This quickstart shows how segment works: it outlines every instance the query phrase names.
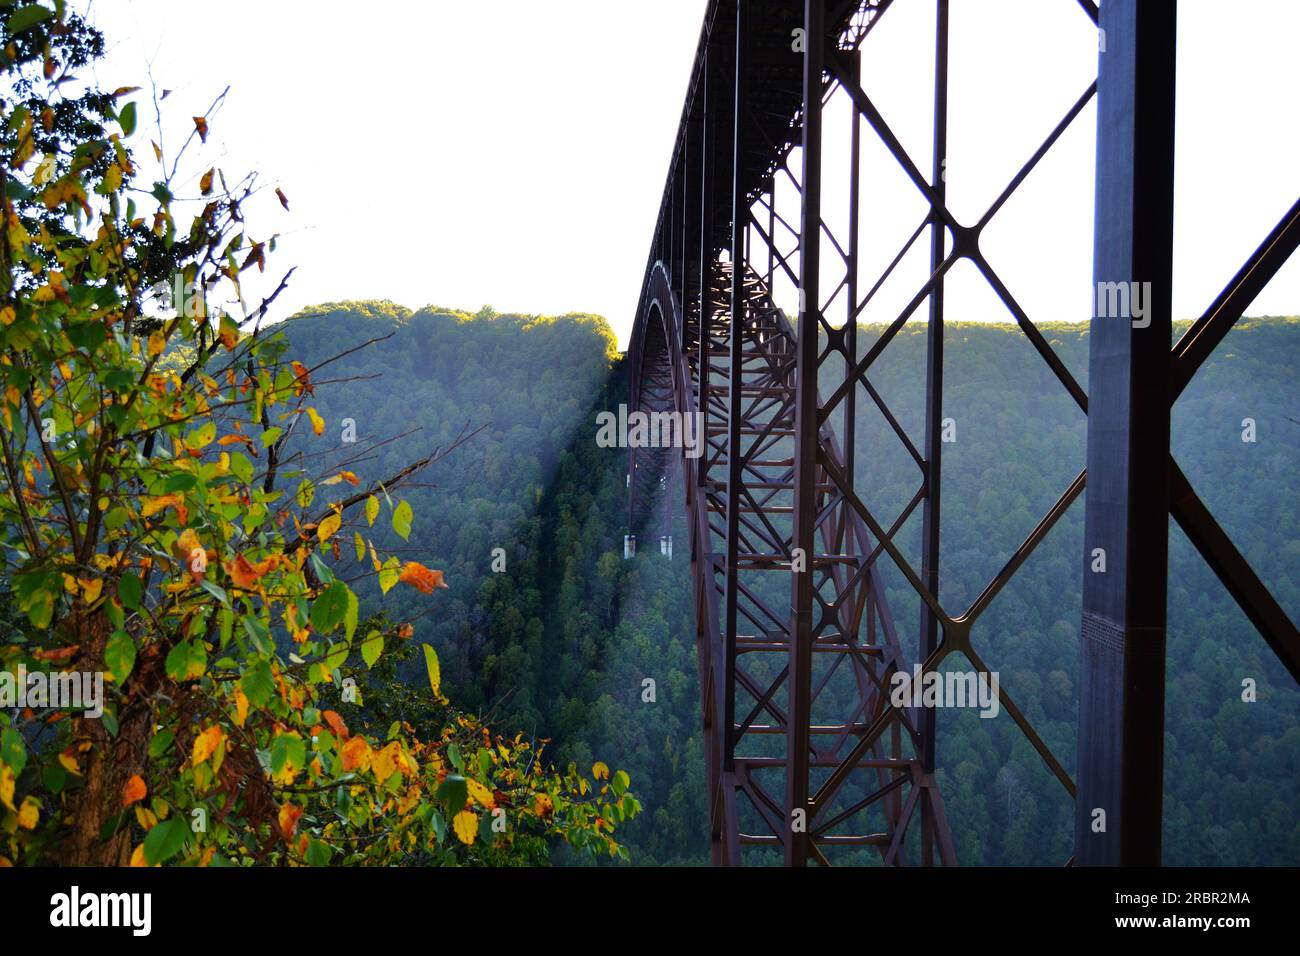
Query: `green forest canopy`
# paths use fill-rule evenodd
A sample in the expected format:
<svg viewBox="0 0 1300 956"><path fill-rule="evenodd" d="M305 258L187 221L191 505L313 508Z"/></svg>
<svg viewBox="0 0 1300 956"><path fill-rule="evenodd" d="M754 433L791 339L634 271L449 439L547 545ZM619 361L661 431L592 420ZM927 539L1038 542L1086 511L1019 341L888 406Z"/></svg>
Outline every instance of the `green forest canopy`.
<svg viewBox="0 0 1300 956"><path fill-rule="evenodd" d="M554 739L558 755L584 766L597 752L630 772L647 811L622 832L638 863L700 863L708 860L686 533L679 520L674 561L645 548L633 562L621 560L626 520L626 451L595 447L595 414L626 400L626 371L605 321L585 314L548 318L427 308L412 312L388 303L335 303L308 310L285 327L304 362L386 334L392 337L330 367L329 378L357 378L320 390L318 406L331 422L355 418L359 447L419 428L415 433L369 452L358 473L379 475L470 427L489 426L425 477L430 486L408 492L418 514L409 544L433 554L452 588L422 631L433 635L454 698L524 732ZM1300 859L1300 697L1290 678L1175 526L1171 532L1165 859L1170 864L1282 864ZM956 422L957 440L945 447L942 599L947 607L968 605L1083 465L1086 419L1014 326L954 322L947 325L945 414ZM1294 494L1280 493L1300 459L1292 370L1300 363L1300 320L1270 318L1241 321L1179 402L1174 414L1174 451L1192 483L1287 610L1300 609L1300 531ZM942 713L938 754L944 797L962 863L1060 865L1072 852L1072 803L1005 715L992 720ZM1083 511L1081 498L994 604L973 635L984 656L1069 770L1074 763ZM892 517L916 489L915 467L878 414L862 413L857 444L860 491L869 505ZM872 381L912 437L921 433L925 329L908 326L873 368ZM1049 322L1039 326L1077 379L1087 382L1087 326ZM425 611L400 589L383 596L364 582L357 585L364 606L402 619ZM891 607L905 634L914 633L918 604L900 574L886 572ZM304 439L303 450L347 454L328 436ZM914 557L919 550L919 521L899 535ZM1258 681L1259 703L1241 701L1241 681ZM657 681L656 703L641 701L645 677ZM1256 420L1257 441L1242 442L1244 418ZM507 556L503 574L491 571L497 548ZM868 348L879 327L865 326L861 348Z"/></svg>

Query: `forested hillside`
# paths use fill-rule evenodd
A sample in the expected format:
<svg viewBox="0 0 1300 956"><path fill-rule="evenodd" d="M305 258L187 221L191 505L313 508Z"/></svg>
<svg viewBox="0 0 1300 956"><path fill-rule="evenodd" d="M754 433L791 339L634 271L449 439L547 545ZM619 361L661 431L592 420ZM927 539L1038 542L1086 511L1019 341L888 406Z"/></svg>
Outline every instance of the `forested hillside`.
<svg viewBox="0 0 1300 956"><path fill-rule="evenodd" d="M626 451L595 447L595 413L624 401L626 374L605 321L587 314L544 318L426 308L414 313L386 303L344 303L312 309L285 324L296 354L307 366L372 338L390 337L313 373L326 434L295 433L296 449L375 480L477 428L483 429L404 492L417 514L409 541L375 539L398 555L407 547L445 570L449 590L434 611L402 587L382 594L368 555L345 568L366 612L386 610L394 621L419 617L421 636L437 647L449 696L506 728L552 740L555 759L589 765L595 755L629 771L646 812L619 830L633 860L641 864L704 863L707 846L686 538L679 527L674 561L647 550L624 562ZM1166 744L1165 862L1172 864L1280 864L1300 860L1300 693L1176 527L1172 530ZM1014 327L955 323L948 328L945 415L953 419L956 440L945 445L942 602L954 614L968 606L1083 466L1087 420ZM1300 417L1292 370L1300 364L1300 321L1265 318L1241 323L1179 401L1174 418L1174 452L1191 482L1289 612L1300 610L1300 528L1293 488L1300 456ZM1004 713L992 720L941 712L939 760L947 809L962 863L1060 865L1072 852L1072 802ZM1083 509L1081 498L975 627L976 647L1069 770L1074 766ZM881 416L863 413L857 443L860 493L888 524L916 490L920 474ZM921 434L924 331L904 330L873 369L872 382L917 444ZM1079 325L1048 325L1044 332L1086 389L1087 334ZM891 608L904 633L914 633L918 604L900 574L887 571ZM919 519L899 534L909 554L919 553ZM1257 682L1258 702L1242 701L1242 681ZM655 680L655 701L643 701L644 678ZM355 443L340 430L344 419L355 421ZM879 330L868 327L863 350Z"/></svg>

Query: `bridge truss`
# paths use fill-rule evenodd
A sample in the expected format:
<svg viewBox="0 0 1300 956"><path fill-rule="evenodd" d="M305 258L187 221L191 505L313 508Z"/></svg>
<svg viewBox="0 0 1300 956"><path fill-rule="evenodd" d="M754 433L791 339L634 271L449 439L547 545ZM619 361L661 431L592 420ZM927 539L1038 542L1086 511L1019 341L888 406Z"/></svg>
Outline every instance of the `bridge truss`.
<svg viewBox="0 0 1300 956"><path fill-rule="evenodd" d="M1300 634L1189 485L1169 452L1169 409L1198 368L1300 242L1300 201L1291 208L1220 295L1172 348L1171 300L1175 4L1161 0L1072 0L1104 40L1098 73L974 225L960 222L946 206L949 0L713 0L708 6L628 350L633 410L700 415L704 442L699 458L671 448L633 448L629 463L629 518L634 534L663 512L680 474L689 524L713 857L717 864L862 862L864 850L890 866L958 862L935 775L935 710L893 704L888 693L894 673L933 672L955 654L986 678L991 671L970 639L973 625L1088 485L1085 549L1106 548L1109 574L1085 574L1077 783L1006 691L999 687L1000 704L1076 803L1076 863L1159 863L1168 518L1173 517L1295 678L1300 679ZM939 603L945 275L962 259L971 263L1008 310L1046 367L1088 418L1087 464L969 607L957 613ZM1094 277L1097 282L1151 282L1150 325L1094 316L1089 340L1092 402L981 251L981 233L1092 100L1098 109ZM925 2L934 12L933 153L928 171L915 164L860 82L860 45L891 8ZM882 275L863 278L859 260L860 148L866 135L877 137L925 202L926 213ZM855 489L855 421L865 402L877 408L917 467L917 491L898 515L875 515ZM914 443L868 377L890 342L923 308L927 329L924 435ZM899 315L869 344L859 341L858 316L907 254L928 244L929 275ZM851 103L844 216L823 215L823 116L833 95ZM916 662L908 659L881 582L881 561L895 566L921 600ZM918 510L922 526L920 567L913 566L894 538ZM776 281L798 288L801 307L793 325L771 299ZM782 214L778 188L798 194L798 220ZM1106 832L1093 832L1094 809L1107 811Z"/></svg>

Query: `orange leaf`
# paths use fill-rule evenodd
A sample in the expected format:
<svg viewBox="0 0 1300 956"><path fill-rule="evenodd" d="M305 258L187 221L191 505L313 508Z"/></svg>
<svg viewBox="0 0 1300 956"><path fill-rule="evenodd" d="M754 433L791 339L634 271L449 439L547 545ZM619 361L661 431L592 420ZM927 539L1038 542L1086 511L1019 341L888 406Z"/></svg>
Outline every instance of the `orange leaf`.
<svg viewBox="0 0 1300 956"><path fill-rule="evenodd" d="M205 117L201 117L195 116L193 119L196 129L202 142L206 142L206 138L208 133L208 125Z"/></svg>
<svg viewBox="0 0 1300 956"><path fill-rule="evenodd" d="M291 803L287 803L279 810L278 820L282 835L287 843L292 841L295 834L298 821L302 814L302 809Z"/></svg>
<svg viewBox="0 0 1300 956"><path fill-rule="evenodd" d="M417 562L410 561L405 563L399 576L399 582L410 584L425 594L432 594L435 589L450 589L443 579L443 572L438 570L431 570Z"/></svg>
<svg viewBox="0 0 1300 956"><path fill-rule="evenodd" d="M291 366L294 372L296 380L295 387L295 396L300 396L305 392L314 395L314 389L310 381L309 374L309 369L297 361L292 361Z"/></svg>
<svg viewBox="0 0 1300 956"><path fill-rule="evenodd" d="M332 710L325 710L322 715L336 737L346 741L349 736L349 731L345 723L338 713Z"/></svg>
<svg viewBox="0 0 1300 956"><path fill-rule="evenodd" d="M367 740L363 737L354 737L347 741L341 751L342 762L344 771L347 772L358 769L364 770L369 768L371 761L371 749Z"/></svg>
<svg viewBox="0 0 1300 956"><path fill-rule="evenodd" d="M123 806L127 807L143 799L147 793L147 787L141 776L137 774L132 776L127 782L123 789Z"/></svg>
<svg viewBox="0 0 1300 956"><path fill-rule="evenodd" d="M233 561L223 562L223 568L237 587L248 589L256 585L259 579L279 564L275 555L254 564L242 555L237 555Z"/></svg>
<svg viewBox="0 0 1300 956"><path fill-rule="evenodd" d="M183 523L187 522L188 514L184 505L182 496L178 493L171 493L152 498L145 502L141 509L142 517L147 518L170 507L175 508L179 520Z"/></svg>

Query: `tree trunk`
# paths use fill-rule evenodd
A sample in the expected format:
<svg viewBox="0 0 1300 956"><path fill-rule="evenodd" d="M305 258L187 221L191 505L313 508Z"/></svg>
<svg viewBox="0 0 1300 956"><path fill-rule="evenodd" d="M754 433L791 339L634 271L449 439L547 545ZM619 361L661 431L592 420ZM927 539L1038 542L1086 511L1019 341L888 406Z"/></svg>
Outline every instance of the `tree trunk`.
<svg viewBox="0 0 1300 956"><path fill-rule="evenodd" d="M111 820L123 811L123 786L133 774L142 772L150 734L148 708L131 705L129 698L121 704L117 737L110 736L102 720L79 715L72 718L74 750L86 741L92 745L85 753L77 753L85 786L67 792L63 812L69 827L52 853L55 863L67 866L125 866L132 855L130 817L124 818L106 840L102 836ZM65 623L70 632L80 638L81 650L77 667L83 671L105 671L103 653L111 628L103 613L87 615L75 612ZM130 685L138 684L141 673L137 672L130 680Z"/></svg>

